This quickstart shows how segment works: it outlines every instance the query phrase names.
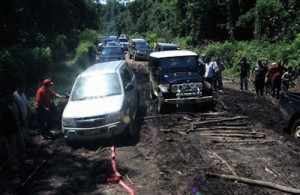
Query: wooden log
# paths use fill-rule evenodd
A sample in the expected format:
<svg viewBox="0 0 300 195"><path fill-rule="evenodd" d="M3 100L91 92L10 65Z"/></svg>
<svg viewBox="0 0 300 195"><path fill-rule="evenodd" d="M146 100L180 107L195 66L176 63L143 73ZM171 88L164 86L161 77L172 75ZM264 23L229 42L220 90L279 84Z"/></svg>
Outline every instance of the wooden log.
<svg viewBox="0 0 300 195"><path fill-rule="evenodd" d="M217 177L224 178L232 180L238 181L249 184L254 185L262 186L270 188L279 190L285 192L296 194L300 194L300 189L292 188L284 186L270 182L263 181L251 179L239 176L234 175L230 175L213 173L206 173L207 176Z"/></svg>
<svg viewBox="0 0 300 195"><path fill-rule="evenodd" d="M202 131L209 130L207 131L212 130L248 130L251 128L249 127L242 127L236 126L238 127L234 126L212 126L210 127L205 127L197 128L197 130Z"/></svg>
<svg viewBox="0 0 300 195"><path fill-rule="evenodd" d="M202 132L217 134L237 134L235 133L242 134L253 135L257 134L257 132L251 131L241 131L237 129L232 129L234 130L214 130L204 131Z"/></svg>
<svg viewBox="0 0 300 195"><path fill-rule="evenodd" d="M244 138L252 138L254 139L265 138L265 135L263 134L253 134L255 135L247 134L249 135L245 134L221 134L215 133L217 134L211 133L201 133L202 136L210 136L225 137L229 137Z"/></svg>
<svg viewBox="0 0 300 195"><path fill-rule="evenodd" d="M245 119L248 119L248 117L244 116L237 116L235 117L227 118L208 121L195 122L191 123L192 127L193 125L195 129L196 126L196 128L204 125L215 124L213 125L220 123L229 121L233 121Z"/></svg>
<svg viewBox="0 0 300 195"><path fill-rule="evenodd" d="M237 175L237 174L234 170L232 166L230 166L228 162L220 156L214 151L209 151L213 156L217 158L224 164L225 164L232 173L233 175Z"/></svg>
<svg viewBox="0 0 300 195"><path fill-rule="evenodd" d="M243 144L260 144L273 143L277 141L275 140L249 140L233 139L226 139L225 137L222 139L215 137L211 137L211 139L213 138L212 142L217 143L222 143L222 144L226 143Z"/></svg>
<svg viewBox="0 0 300 195"><path fill-rule="evenodd" d="M46 161L44 158L42 161L36 168L29 176L22 184L21 187L24 187L26 184L33 176L38 170Z"/></svg>

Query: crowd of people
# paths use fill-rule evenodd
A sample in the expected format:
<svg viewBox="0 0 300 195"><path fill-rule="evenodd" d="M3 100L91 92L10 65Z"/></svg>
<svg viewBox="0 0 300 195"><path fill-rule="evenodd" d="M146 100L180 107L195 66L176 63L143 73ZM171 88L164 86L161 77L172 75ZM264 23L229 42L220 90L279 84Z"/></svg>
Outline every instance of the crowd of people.
<svg viewBox="0 0 300 195"><path fill-rule="evenodd" d="M289 90L291 84L293 84L293 77L292 73L293 69L292 67L285 68L282 64L282 62L274 62L268 67L265 61L261 60L258 60L256 65L251 69L249 63L245 57L242 57L238 62L240 69L240 91L248 91L248 80L253 81L254 86L257 97L262 97L267 94L271 94L275 98L279 99L280 92L281 90L285 91Z"/></svg>
<svg viewBox="0 0 300 195"><path fill-rule="evenodd" d="M217 91L221 93L223 92L223 85L222 76L222 72L225 68L225 64L221 61L219 57L218 57L214 60L210 57L206 57L203 53L199 59L200 73L200 74L204 79L207 82L212 86L213 90Z"/></svg>
<svg viewBox="0 0 300 195"><path fill-rule="evenodd" d="M282 62L274 62L268 67L265 61L261 60L258 60L256 65L252 68L246 57L242 57L237 62L240 78L240 91L244 92L248 91L248 85L249 81L253 82L253 83L257 97L262 97L267 94L270 94L274 97L278 99L281 90L288 91L290 87L293 82L293 68L291 67L286 68L282 64ZM199 59L200 73L203 76L204 80L212 85L213 91L217 91L222 94L223 90L222 71L226 68L225 63L224 64L218 56L214 60L210 57L206 57L205 54L201 54Z"/></svg>
<svg viewBox="0 0 300 195"><path fill-rule="evenodd" d="M25 82L17 82L14 88L7 86L2 89L3 100L0 106L0 135L5 139L7 151L7 162L10 170L14 171L18 171L25 162L26 156L26 148L30 141L28 137L29 128L28 127L28 122L31 110L26 96L24 92L26 88ZM53 97L63 98L64 97L54 91L50 86L54 83L49 79L45 79L43 82L41 87L37 90L36 95L36 100L35 107L37 115L38 126L39 126L38 130L40 135L42 139L51 139L51 135L50 130L52 123L52 119L53 115L51 114L55 106Z"/></svg>

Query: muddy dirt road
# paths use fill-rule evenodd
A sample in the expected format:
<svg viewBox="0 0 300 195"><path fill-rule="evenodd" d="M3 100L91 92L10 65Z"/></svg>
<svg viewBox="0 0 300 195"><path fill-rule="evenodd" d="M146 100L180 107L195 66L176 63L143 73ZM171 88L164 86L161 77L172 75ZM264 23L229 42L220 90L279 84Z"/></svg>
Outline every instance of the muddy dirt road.
<svg viewBox="0 0 300 195"><path fill-rule="evenodd" d="M200 110L193 107L180 107L177 112L166 115L157 115L157 102L149 98L149 92L147 66L145 62L130 62L135 71L139 82L140 96L140 110L136 125L140 132L140 138L137 144L121 136L114 138L116 167L122 176L122 181L138 195L180 195L191 194L198 191L202 194L223 195L227 194L242 195L265 194L279 195L296 193L300 193L300 140L296 140L283 132L283 125L278 116L277 104L272 98L256 99L253 92L243 93L238 90L237 82L225 80L225 88L223 94L215 94L215 110ZM87 143L75 148L68 146L57 128L55 139L45 141L34 135L31 136L33 142L28 155L29 160L21 173L12 175L2 166L0 180L0 194L6 193L25 194L89 194L118 195L130 194L119 182L109 183L107 179L112 179L115 175L111 162L112 152L111 148L112 140L103 140L91 143ZM19 176L20 180L16 182L15 176Z"/></svg>

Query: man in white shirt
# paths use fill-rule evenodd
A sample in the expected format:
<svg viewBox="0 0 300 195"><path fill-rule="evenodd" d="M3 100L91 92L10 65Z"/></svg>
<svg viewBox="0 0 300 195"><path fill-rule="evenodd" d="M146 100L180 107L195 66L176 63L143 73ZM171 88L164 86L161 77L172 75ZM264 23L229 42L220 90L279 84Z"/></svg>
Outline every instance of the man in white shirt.
<svg viewBox="0 0 300 195"><path fill-rule="evenodd" d="M211 58L209 57L206 58L205 69L204 77L205 81L206 81L212 85L213 83L214 70L215 66L215 62L211 61Z"/></svg>

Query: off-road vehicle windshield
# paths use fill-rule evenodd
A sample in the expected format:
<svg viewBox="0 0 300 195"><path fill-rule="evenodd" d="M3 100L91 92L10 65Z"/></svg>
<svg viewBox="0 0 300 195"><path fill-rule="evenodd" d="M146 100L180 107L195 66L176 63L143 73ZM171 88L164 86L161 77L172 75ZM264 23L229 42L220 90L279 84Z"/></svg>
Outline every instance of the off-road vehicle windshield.
<svg viewBox="0 0 300 195"><path fill-rule="evenodd" d="M191 70L197 70L198 68L197 61L196 57L192 56L188 56L186 57L179 57L169 58L161 59L160 62L160 66L162 70L169 70L171 69L176 70L180 69Z"/></svg>
<svg viewBox="0 0 300 195"><path fill-rule="evenodd" d="M80 78L75 84L73 92L70 97L72 101L78 101L88 99L93 99L105 97L113 95L116 95L121 94L121 88L118 76L118 75L114 73L112 74L94 75Z"/></svg>

